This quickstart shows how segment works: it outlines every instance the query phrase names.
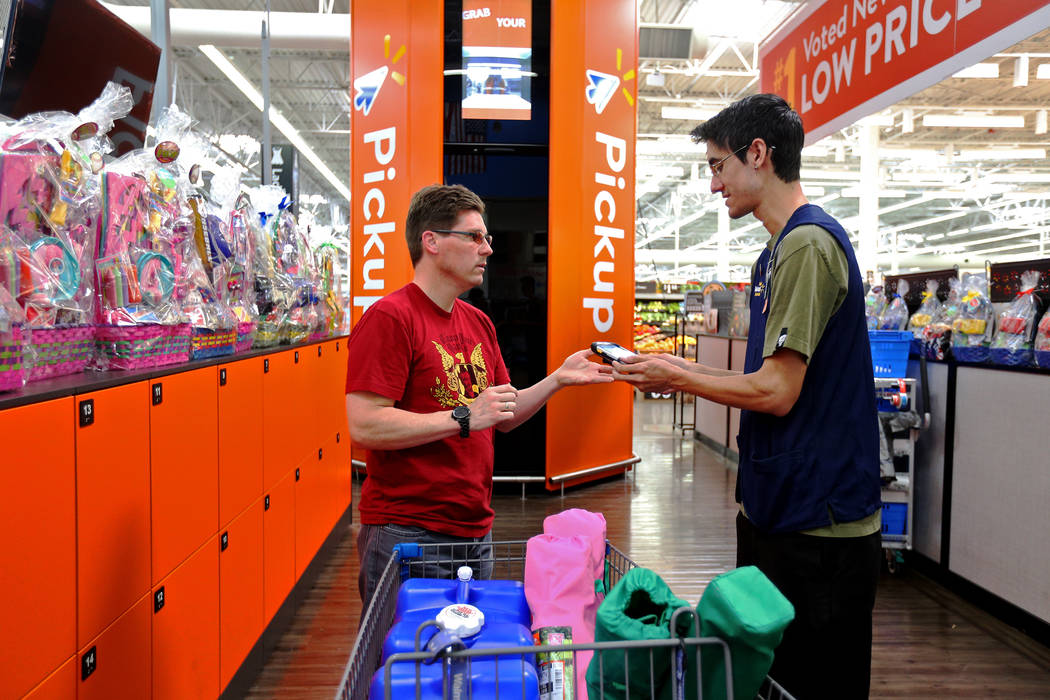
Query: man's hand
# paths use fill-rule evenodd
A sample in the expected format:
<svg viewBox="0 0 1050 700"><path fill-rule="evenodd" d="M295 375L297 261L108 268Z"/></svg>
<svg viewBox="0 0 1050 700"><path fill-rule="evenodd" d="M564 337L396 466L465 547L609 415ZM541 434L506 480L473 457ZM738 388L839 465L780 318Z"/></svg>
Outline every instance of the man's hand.
<svg viewBox="0 0 1050 700"><path fill-rule="evenodd" d="M600 363L592 362L586 359L593 354L588 348L569 355L555 373L557 381L560 386L571 386L606 383L614 381L611 367Z"/></svg>
<svg viewBox="0 0 1050 700"><path fill-rule="evenodd" d="M477 396L470 406L470 430L475 431L484 430L514 417L514 412L517 406L518 390L510 384L495 386L490 386Z"/></svg>
<svg viewBox="0 0 1050 700"><path fill-rule="evenodd" d="M671 384L681 371L689 370L677 367L677 361L673 363L662 356L635 355L620 362L614 362L612 366L614 378L632 385L645 392L656 393L670 393L676 390Z"/></svg>

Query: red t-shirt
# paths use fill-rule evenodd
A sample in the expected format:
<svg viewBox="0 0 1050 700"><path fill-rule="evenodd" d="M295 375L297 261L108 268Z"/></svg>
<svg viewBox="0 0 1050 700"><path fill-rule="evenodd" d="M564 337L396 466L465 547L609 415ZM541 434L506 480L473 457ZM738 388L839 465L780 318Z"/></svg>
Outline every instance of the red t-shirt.
<svg viewBox="0 0 1050 700"><path fill-rule="evenodd" d="M470 404L486 387L509 383L509 376L499 350L493 323L481 311L457 298L450 314L441 309L413 282L371 305L350 334L346 392L371 392L393 400L397 408L416 413L448 411L457 406ZM359 507L362 523L374 525L392 523L412 525L460 537L481 537L490 531L494 513L491 507L493 462L493 428L471 432L469 438L453 437L402 450L369 450Z"/></svg>

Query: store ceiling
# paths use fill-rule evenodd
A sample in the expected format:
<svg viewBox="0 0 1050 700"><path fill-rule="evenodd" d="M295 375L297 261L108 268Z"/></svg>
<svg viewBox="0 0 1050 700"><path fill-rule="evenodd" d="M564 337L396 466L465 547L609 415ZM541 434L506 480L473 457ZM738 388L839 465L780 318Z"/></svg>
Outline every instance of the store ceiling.
<svg viewBox="0 0 1050 700"><path fill-rule="evenodd" d="M900 269L944 267L944 263L1044 257L1050 244L1050 138L1038 112L1050 106L1050 64L1050 29L984 61L998 66L998 78L950 78L881 113L880 254L896 253L905 263ZM793 0L639 0L642 23L691 24L702 48L694 59L640 59L639 71L636 259L639 278L710 278L720 249L730 254L732 278L744 278L747 262L768 238L751 216L731 224L729 236L716 236L721 199L711 194L700 163L705 152L686 138L699 119L674 117L675 108L713 113L736 98L758 90L756 42L800 4ZM350 82L347 48L338 50L271 49L270 70L271 102L291 123L342 183L349 183ZM176 100L210 134L261 134L260 112L196 45L174 46ZM828 137L805 152L802 177L812 200L821 203L850 226L858 212L859 156L854 153L860 127L852 127ZM301 161L301 188L303 204L322 224L332 221L328 200L341 204L335 215L345 226L346 200L311 164ZM952 128L924 126L924 117L963 113L1023 117L1022 128ZM262 84L261 51L256 47L217 47L255 87ZM348 14L350 0L271 0L271 11ZM171 0L171 8L231 9L229 0ZM257 174L258 151L237 150L226 141L227 150ZM1028 56L1027 86L1015 86L1015 67L1020 56ZM247 0L236 9L265 11L264 0ZM143 0L107 0L116 5L144 5ZM657 69L663 76L663 86L651 84ZM1006 157L986 152L993 149L1010 151ZM1022 149L1030 155L1043 157L1016 158ZM284 140L274 129L273 142Z"/></svg>

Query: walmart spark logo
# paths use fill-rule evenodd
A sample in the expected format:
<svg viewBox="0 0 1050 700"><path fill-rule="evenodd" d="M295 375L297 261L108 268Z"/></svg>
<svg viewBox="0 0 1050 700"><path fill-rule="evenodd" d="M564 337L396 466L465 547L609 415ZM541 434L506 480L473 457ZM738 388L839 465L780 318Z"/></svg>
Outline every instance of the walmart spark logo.
<svg viewBox="0 0 1050 700"><path fill-rule="evenodd" d="M586 74L588 83L585 89L586 100L595 107L596 113L601 114L609 103L619 87L625 98L631 106L635 105L633 96L626 86L621 88L621 78L624 82L633 80L635 76L634 69L629 70L621 76L609 74L587 69ZM623 56L623 49L617 49L616 62L617 73L622 70Z"/></svg>
<svg viewBox="0 0 1050 700"><path fill-rule="evenodd" d="M394 70L388 65L384 65L356 79L353 84L355 92L353 102L355 110L362 111L364 115L368 115L388 75L400 86L405 86L406 79L404 75ZM392 59L390 64L396 64L406 54L406 46L402 44ZM391 39L390 35L385 35L384 40L384 56L389 60Z"/></svg>

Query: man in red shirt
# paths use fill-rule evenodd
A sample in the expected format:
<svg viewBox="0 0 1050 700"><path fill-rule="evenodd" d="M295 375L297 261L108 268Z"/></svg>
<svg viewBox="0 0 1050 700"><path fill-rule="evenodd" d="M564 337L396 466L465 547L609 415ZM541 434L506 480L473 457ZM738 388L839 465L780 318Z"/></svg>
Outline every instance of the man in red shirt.
<svg viewBox="0 0 1050 700"><path fill-rule="evenodd" d="M491 577L493 428L508 432L535 414L553 394L565 386L612 382L611 369L588 360L589 349L572 354L552 375L521 391L512 386L498 346L495 330L487 315L457 298L482 282L492 243L483 218L484 203L466 187L433 185L416 192L410 204L405 233L414 270L414 281L371 305L350 334L347 403L351 440L369 451L359 507L362 526L358 536L359 586L365 611L395 543L404 542L455 544L455 558L470 560L479 579ZM432 565L423 575L448 578L453 573L446 567ZM441 552L447 560L452 550Z"/></svg>

